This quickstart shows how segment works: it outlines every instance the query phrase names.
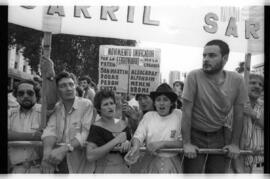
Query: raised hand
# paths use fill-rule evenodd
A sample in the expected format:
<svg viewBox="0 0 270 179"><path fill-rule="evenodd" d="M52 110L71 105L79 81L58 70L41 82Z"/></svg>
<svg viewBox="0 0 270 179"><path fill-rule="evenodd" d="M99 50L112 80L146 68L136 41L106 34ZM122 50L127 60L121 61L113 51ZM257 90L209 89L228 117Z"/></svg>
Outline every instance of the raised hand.
<svg viewBox="0 0 270 179"><path fill-rule="evenodd" d="M43 56L42 55L40 63L41 71L42 75L46 77L54 77L55 75L54 68L54 64L52 60Z"/></svg>

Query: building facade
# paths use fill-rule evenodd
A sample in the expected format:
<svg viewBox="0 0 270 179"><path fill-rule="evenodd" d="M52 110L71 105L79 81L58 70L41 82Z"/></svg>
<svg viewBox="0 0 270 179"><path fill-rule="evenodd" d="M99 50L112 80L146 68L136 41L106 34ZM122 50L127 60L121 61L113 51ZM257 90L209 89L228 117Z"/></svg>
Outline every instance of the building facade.
<svg viewBox="0 0 270 179"><path fill-rule="evenodd" d="M23 50L17 50L17 49L16 45L14 48L10 48L8 52L8 90L12 90L15 83L20 81L24 79L33 79L33 78L36 74L32 71L30 66L29 64L29 60L24 57L22 51Z"/></svg>
<svg viewBox="0 0 270 179"><path fill-rule="evenodd" d="M186 76L186 72L174 71L170 71L169 76L169 85L172 86L175 81L184 81L184 80Z"/></svg>

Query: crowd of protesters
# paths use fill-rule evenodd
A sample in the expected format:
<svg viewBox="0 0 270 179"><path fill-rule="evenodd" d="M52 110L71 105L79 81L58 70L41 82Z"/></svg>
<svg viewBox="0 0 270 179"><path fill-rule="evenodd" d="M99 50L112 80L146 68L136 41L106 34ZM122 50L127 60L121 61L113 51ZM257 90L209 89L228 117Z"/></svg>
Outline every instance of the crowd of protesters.
<svg viewBox="0 0 270 179"><path fill-rule="evenodd" d="M55 100L54 109L48 110L46 126L42 128L41 114L40 83L29 80L21 81L9 95L8 128L8 141L42 141L43 147L27 146L9 146L8 151L8 164L10 173L227 173L229 168L234 173L252 173L255 167L263 167L264 161L263 156L245 155L240 155L240 150L260 150L264 148L264 104L260 97L263 91L264 80L262 76L255 74L250 74L249 83L245 83L244 79L240 74L223 69L229 57L229 46L221 40L212 40L204 46L202 68L190 72L184 82L175 80L172 87L165 83L160 84L156 90L146 94L137 94L130 99L122 97L119 93L107 90L97 90L95 85L89 76L80 77L78 83L75 75L66 71L53 76L51 72L47 78L55 87L55 91L51 88L42 95L58 94ZM198 154L199 149L223 149L228 152L222 155L218 154ZM159 151L167 148L183 148L184 153ZM50 59L43 58L43 63L51 63ZM140 151L143 146L146 150Z"/></svg>

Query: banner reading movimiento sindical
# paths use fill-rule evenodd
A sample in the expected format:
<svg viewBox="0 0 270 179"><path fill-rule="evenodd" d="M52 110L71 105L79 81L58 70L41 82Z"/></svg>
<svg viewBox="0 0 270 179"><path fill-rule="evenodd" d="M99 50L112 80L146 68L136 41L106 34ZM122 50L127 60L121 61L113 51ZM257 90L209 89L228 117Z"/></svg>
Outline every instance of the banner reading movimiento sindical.
<svg viewBox="0 0 270 179"><path fill-rule="evenodd" d="M99 81L98 85L100 89L110 89L121 93L142 94L147 94L156 89L160 82L160 56L161 50L159 49L142 48L134 47L119 46L105 45L101 45L99 53Z"/></svg>

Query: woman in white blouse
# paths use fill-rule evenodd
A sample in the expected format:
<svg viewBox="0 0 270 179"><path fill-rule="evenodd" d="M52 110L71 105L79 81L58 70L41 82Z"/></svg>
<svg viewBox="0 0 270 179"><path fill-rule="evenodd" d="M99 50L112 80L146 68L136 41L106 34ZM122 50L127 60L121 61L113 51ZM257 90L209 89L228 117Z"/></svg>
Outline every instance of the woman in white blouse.
<svg viewBox="0 0 270 179"><path fill-rule="evenodd" d="M181 164L181 159L178 153L168 152L159 152L159 149L166 148L177 148L182 147L181 126L181 122L182 114L181 110L175 108L175 104L177 96L172 90L168 84L164 83L159 86L155 92L151 92L150 95L154 102L155 111L151 111L145 114L136 131L133 137L132 142L132 147L125 157L126 161L130 163L130 164L135 163L136 167L131 167L137 169L132 172L141 173L182 173ZM143 144L144 142L146 146L147 151L143 156L139 157L140 154L139 149Z"/></svg>

